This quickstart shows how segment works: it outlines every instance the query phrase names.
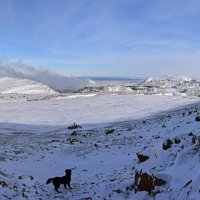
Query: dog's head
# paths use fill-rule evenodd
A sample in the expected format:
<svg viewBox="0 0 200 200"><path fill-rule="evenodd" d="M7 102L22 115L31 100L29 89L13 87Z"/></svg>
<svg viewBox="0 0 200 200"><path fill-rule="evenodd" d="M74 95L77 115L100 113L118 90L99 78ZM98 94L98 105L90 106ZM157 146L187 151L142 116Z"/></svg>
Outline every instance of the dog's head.
<svg viewBox="0 0 200 200"><path fill-rule="evenodd" d="M71 174L72 170L70 169L66 169L65 171L66 175L70 175L71 177Z"/></svg>

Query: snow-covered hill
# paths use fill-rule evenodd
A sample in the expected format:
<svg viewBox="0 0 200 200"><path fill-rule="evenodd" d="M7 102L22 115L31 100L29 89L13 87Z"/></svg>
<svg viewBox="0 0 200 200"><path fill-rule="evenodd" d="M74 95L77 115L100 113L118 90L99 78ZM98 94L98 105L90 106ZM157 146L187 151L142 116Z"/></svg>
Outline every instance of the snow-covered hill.
<svg viewBox="0 0 200 200"><path fill-rule="evenodd" d="M156 95L160 95L179 96L200 96L200 82L199 80L184 76L166 76L162 77L152 77L148 78L141 83L133 87L131 87L134 91L135 94L141 94Z"/></svg>
<svg viewBox="0 0 200 200"><path fill-rule="evenodd" d="M32 94L30 95L38 94L42 94L46 95L48 94L52 95L57 93L47 86L43 84L33 81L26 79L15 78L7 77L0 77L0 94Z"/></svg>
<svg viewBox="0 0 200 200"><path fill-rule="evenodd" d="M0 102L15 101L30 101L41 100L54 97L58 95L60 94L49 87L43 84L39 83L38 82L26 79L18 78L4 77L0 77Z"/></svg>
<svg viewBox="0 0 200 200"><path fill-rule="evenodd" d="M135 80L124 82L126 81L119 81L114 84L110 84L109 82L106 84L102 85L98 83L95 87L87 87L82 89L77 92L87 94L91 93L104 94L129 94L138 95L136 94L143 95L155 95L176 96L200 96L200 80L198 79L193 79L189 77L183 76L166 76L162 77L150 77L144 80Z"/></svg>

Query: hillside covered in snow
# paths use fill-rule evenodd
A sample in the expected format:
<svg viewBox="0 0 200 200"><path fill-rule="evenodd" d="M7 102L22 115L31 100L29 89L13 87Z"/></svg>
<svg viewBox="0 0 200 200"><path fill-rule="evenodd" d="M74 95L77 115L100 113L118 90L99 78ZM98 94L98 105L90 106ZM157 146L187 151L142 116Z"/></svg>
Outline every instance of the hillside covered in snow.
<svg viewBox="0 0 200 200"><path fill-rule="evenodd" d="M196 79L193 79L189 77L183 76L166 76L162 77L151 77L146 79L142 82L133 87L130 87L135 91L133 92L137 94L156 95L160 95L179 96L200 96L200 80Z"/></svg>
<svg viewBox="0 0 200 200"><path fill-rule="evenodd" d="M26 79L18 78L4 77L0 77L0 101L16 101L37 100L41 100L46 98L50 98L58 95L58 92L57 92L53 90L49 87L45 85L38 82Z"/></svg>
<svg viewBox="0 0 200 200"><path fill-rule="evenodd" d="M181 200L195 200L199 198L200 184L199 180L200 154L200 121L200 105L198 99L186 99L181 97L130 95L97 96L72 99L66 97L41 101L4 103L0 104L0 193L1 200L10 199L14 200L25 199L33 200L37 199L48 200L58 199L85 200L96 200L101 199L116 200L154 200L172 199ZM55 191L52 184L46 184L47 179L58 176L64 176L64 169L72 169L71 189L60 186L59 193ZM149 174L149 177L142 176L137 178L140 173ZM147 186L141 185L144 180L148 182ZM150 181L155 179L159 179L158 183ZM74 122L79 125L75 127Z"/></svg>
<svg viewBox="0 0 200 200"><path fill-rule="evenodd" d="M200 80L198 79L193 79L189 77L183 76L165 76L163 77L150 77L143 80L141 79L135 79L127 81L114 81L110 83L107 80L106 84L102 84L96 83L96 87L86 87L81 89L76 92L80 93L89 94L89 93L102 94L123 94L144 95L160 95L171 96L196 97L200 96ZM115 84L112 83L115 82Z"/></svg>
<svg viewBox="0 0 200 200"><path fill-rule="evenodd" d="M50 94L56 94L56 92L52 90L52 89L45 85L37 82L26 79L15 78L5 77L0 77L0 94L30 94L34 95L41 94L47 95Z"/></svg>

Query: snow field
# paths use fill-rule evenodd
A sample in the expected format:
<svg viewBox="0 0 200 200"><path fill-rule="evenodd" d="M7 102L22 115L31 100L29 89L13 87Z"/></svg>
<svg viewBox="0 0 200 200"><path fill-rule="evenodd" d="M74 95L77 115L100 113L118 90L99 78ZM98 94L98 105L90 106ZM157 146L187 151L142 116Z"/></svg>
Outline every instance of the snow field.
<svg viewBox="0 0 200 200"><path fill-rule="evenodd" d="M156 188L159 192L156 196L157 200L170 199L199 199L199 158L198 143L192 144L190 132L196 135L200 135L200 122L196 122L195 118L200 112L200 106L196 99L184 99L179 97L141 96L122 95L120 96L96 96L88 98L64 99L58 99L33 102L24 102L0 103L1 118L0 135L0 181L6 181L4 187L0 183L0 196L4 199L43 199L69 199L76 200L90 197L94 200L99 199L154 199L153 195L149 196L147 192L140 192L134 193L133 189L127 191L127 187L131 188L134 181L135 170L144 170L159 176L167 181L167 185ZM72 190L64 189L63 184L59 189L61 193L55 192L52 184L46 186L45 182L49 177L63 176L65 168L72 168ZM162 150L162 144L166 138L174 138L179 135L181 144L173 144L171 149ZM143 163L139 163L136 153L148 154L150 159ZM70 130L66 127L74 122L81 124L83 129ZM193 180L188 186L184 187L189 180ZM115 130L109 134L105 134L111 129Z"/></svg>

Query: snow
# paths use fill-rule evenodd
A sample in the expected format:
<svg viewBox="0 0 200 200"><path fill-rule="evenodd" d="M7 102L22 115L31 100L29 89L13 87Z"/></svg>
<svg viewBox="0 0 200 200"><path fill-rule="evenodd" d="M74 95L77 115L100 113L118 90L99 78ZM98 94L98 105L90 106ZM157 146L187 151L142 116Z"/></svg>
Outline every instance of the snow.
<svg viewBox="0 0 200 200"><path fill-rule="evenodd" d="M37 82L26 79L13 78L7 77L0 77L0 94L33 94L31 95L37 94L41 94L45 95L49 94L50 95L57 94L57 93L47 86Z"/></svg>
<svg viewBox="0 0 200 200"><path fill-rule="evenodd" d="M99 199L138 199L142 200L155 198L146 192L137 191L136 195L133 189L127 191L127 187L133 188L135 170L143 170L165 179L168 184L155 188L160 192L156 196L156 200L171 199L199 199L200 176L199 172L200 162L200 144L191 142L190 132L196 135L200 135L200 122L195 121L195 117L200 114L200 104L198 98L185 98L177 96L119 95L86 95L74 94L72 95L64 95L40 101L32 101L22 102L16 101L10 102L4 101L0 103L0 181L7 183L4 187L0 184L0 199L11 199L15 200L28 199L32 200L37 199L47 200L60 199L67 199L76 200L90 197L94 200ZM62 184L59 189L60 193L55 192L52 184L46 185L46 180L51 177L63 176L66 168L72 168L72 190L64 188ZM162 145L166 138L173 139L178 136L182 143L172 145L171 149L163 150ZM138 161L136 154L138 151L148 155L150 159L142 163ZM75 121L83 127L70 131L67 127ZM105 134L110 129L114 129L113 133ZM69 142L72 138L77 140L73 143ZM186 186L189 180L193 181Z"/></svg>
<svg viewBox="0 0 200 200"><path fill-rule="evenodd" d="M16 102L4 103L0 104L0 112L5 114L0 116L0 122L8 122L22 124L60 125L64 125L76 122L83 124L105 123L110 122L130 120L143 118L157 113L162 111L171 109L197 101L196 97L189 99L178 97L153 96L129 95L111 95L91 96L85 95L81 96L73 95L67 96L57 97L57 99L52 99L47 101L43 101L23 102L23 104L20 102ZM11 112L14 110L16 112Z"/></svg>
<svg viewBox="0 0 200 200"><path fill-rule="evenodd" d="M182 96L200 96L200 81L197 79L193 79L189 77L185 76L165 76L163 77L151 77L146 79L142 82L133 87L134 90L134 94L138 94L157 95L163 95Z"/></svg>

